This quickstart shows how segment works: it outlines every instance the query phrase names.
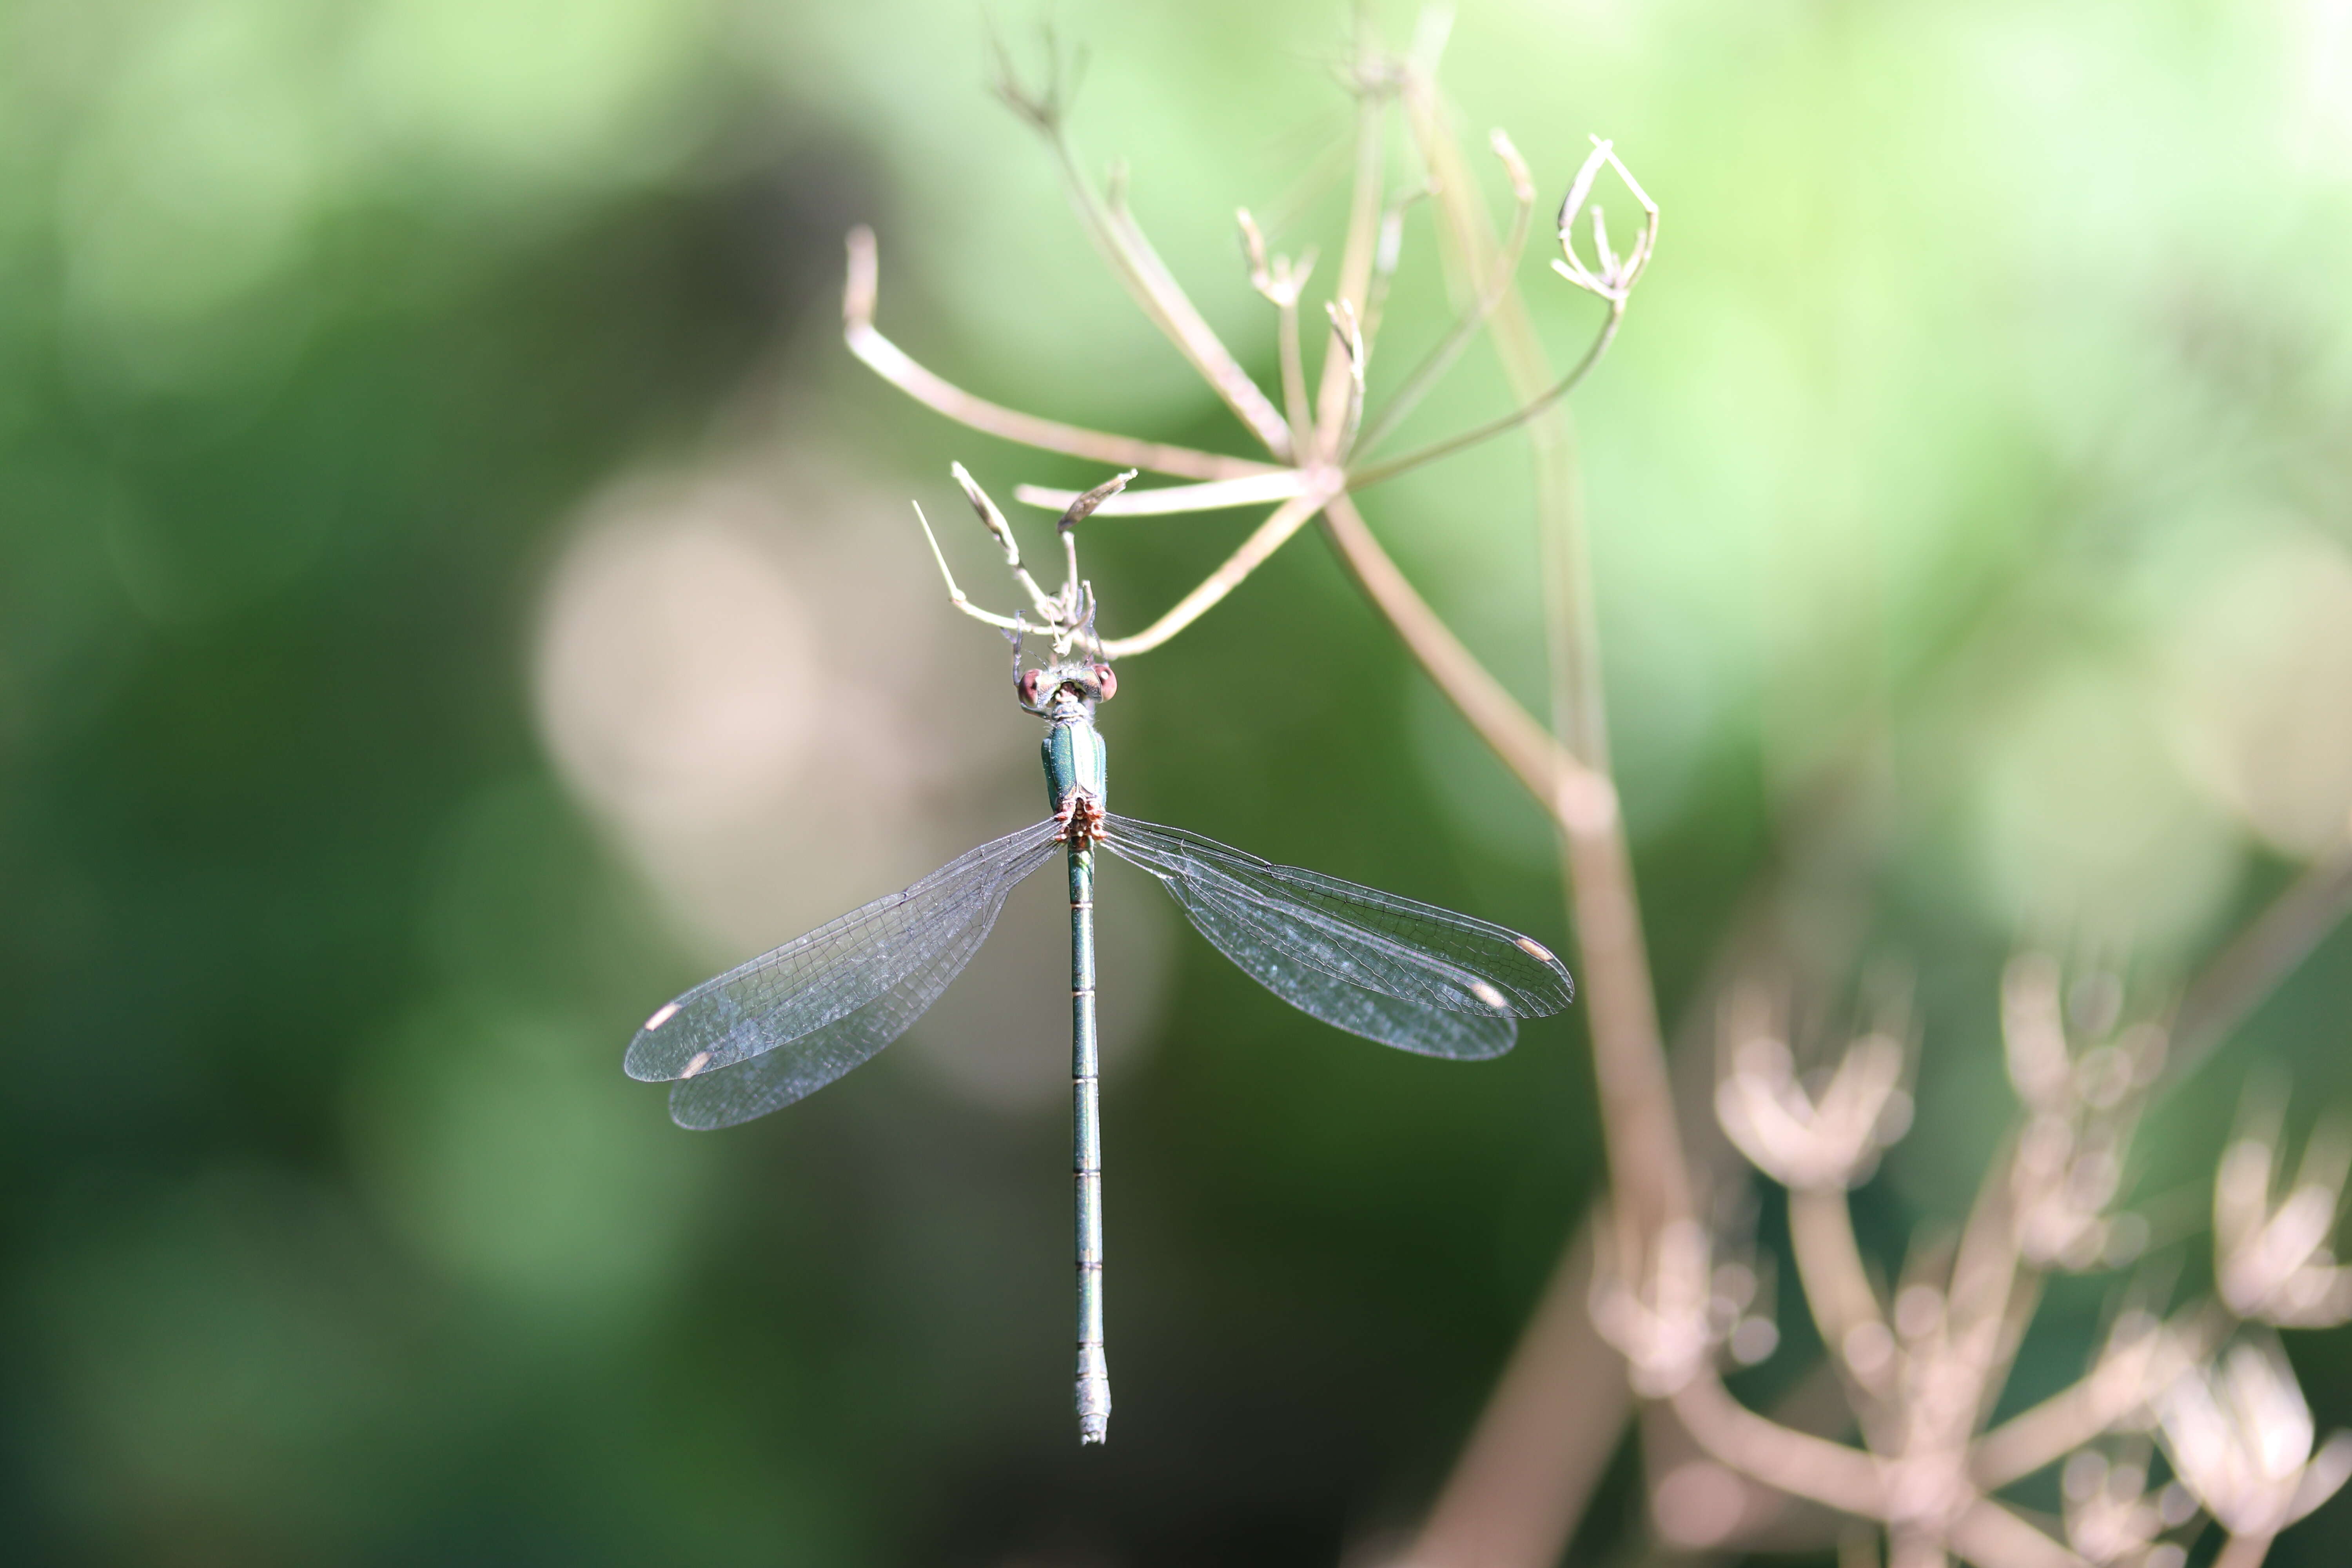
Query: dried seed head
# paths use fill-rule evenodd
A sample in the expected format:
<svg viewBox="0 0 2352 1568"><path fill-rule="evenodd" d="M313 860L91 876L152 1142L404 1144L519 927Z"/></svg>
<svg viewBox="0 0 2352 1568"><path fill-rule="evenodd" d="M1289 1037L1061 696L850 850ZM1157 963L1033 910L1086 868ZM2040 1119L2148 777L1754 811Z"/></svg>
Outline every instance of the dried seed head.
<svg viewBox="0 0 2352 1568"><path fill-rule="evenodd" d="M2016 1237L2022 1254L2036 1266L2080 1271L2127 1262L2146 1242L2147 1225L2137 1216L2108 1212L2123 1192L2126 1156L2146 1094L2161 1070L2168 1041L2163 1027L2145 1022L2116 1029L2125 1002L2120 978L2110 969L2092 969L2068 983L2055 959L2030 952L2014 957L2001 977L2001 1019L2007 1074L2029 1114L2012 1156L2010 1176ZM2069 1036L2111 1033L2111 1037L2078 1048Z"/></svg>
<svg viewBox="0 0 2352 1568"><path fill-rule="evenodd" d="M1137 477L1137 469L1129 468L1085 492L1073 500L1058 521L1057 529L1066 533L1094 512L1105 501L1123 489L1129 482Z"/></svg>
<svg viewBox="0 0 2352 1568"><path fill-rule="evenodd" d="M1596 1276L1589 1307L1598 1331L1627 1360L1629 1378L1637 1393L1646 1397L1664 1397L1678 1390L1711 1361L1727 1329L1717 1303L1710 1261L1711 1242L1704 1226L1685 1219L1666 1226L1655 1239L1643 1277L1630 1280L1607 1270Z"/></svg>
<svg viewBox="0 0 2352 1568"><path fill-rule="evenodd" d="M1247 208L1237 208L1236 215L1249 264L1249 277L1254 289L1279 308L1295 309L1313 271L1318 252L1312 246L1296 259L1278 254L1269 255L1264 237Z"/></svg>
<svg viewBox="0 0 2352 1568"><path fill-rule="evenodd" d="M1498 127L1490 132L1490 146L1498 159L1502 162L1511 184L1515 200L1523 205L1534 203L1537 194L1530 168L1506 132Z"/></svg>
<svg viewBox="0 0 2352 1568"><path fill-rule="evenodd" d="M2269 1537L2315 1509L2352 1477L2352 1434L2336 1433L2315 1455L2313 1418L2290 1365L2275 1342L2266 1339L2236 1342L2220 1361L2176 1378L2158 1400L2159 1434L2180 1481L2234 1535Z"/></svg>
<svg viewBox="0 0 2352 1568"><path fill-rule="evenodd" d="M1557 232L1564 257L1551 264L1559 274L1576 286L1622 306L1654 253L1659 224L1659 210L1613 152L1613 143L1594 136L1594 150L1582 163L1560 208ZM1573 225L1603 166L1612 170L1646 214L1644 227L1624 257L1618 257L1608 244L1604 224L1597 205L1591 209L1596 267L1589 267L1576 252Z"/></svg>
<svg viewBox="0 0 2352 1568"><path fill-rule="evenodd" d="M1852 1043L1817 1095L1797 1079L1790 1047L1773 1033L1759 993L1752 985L1736 993L1724 1016L1725 1068L1716 1089L1717 1116L1727 1135L1761 1173L1795 1190L1816 1191L1847 1188L1868 1177L1881 1152L1909 1126L1909 1096L1903 1087L1908 1054L1900 1042L1883 1033L1869 1033Z"/></svg>
<svg viewBox="0 0 2352 1568"><path fill-rule="evenodd" d="M2214 1218L2217 1288L2231 1310L2240 1316L2281 1327L2315 1328L2336 1326L2352 1320L2352 1268L2337 1263L2331 1241L2340 1214L2347 1174L2347 1143L2341 1132L2314 1133L2294 1181L2282 1184L2275 1126L2241 1135L2225 1149L2216 1173Z"/></svg>
<svg viewBox="0 0 2352 1568"><path fill-rule="evenodd" d="M2169 1524L2158 1495L2148 1492L2145 1441L2110 1454L2095 1448L2081 1449L2069 1457L2061 1473L2063 1526L2068 1543L2089 1563L2147 1568L2157 1536Z"/></svg>
<svg viewBox="0 0 2352 1568"><path fill-rule="evenodd" d="M959 461L950 464L951 474L962 489L970 503L988 531L1006 554L1010 563L1016 567L1020 564L1018 549L1008 522L998 507Z"/></svg>

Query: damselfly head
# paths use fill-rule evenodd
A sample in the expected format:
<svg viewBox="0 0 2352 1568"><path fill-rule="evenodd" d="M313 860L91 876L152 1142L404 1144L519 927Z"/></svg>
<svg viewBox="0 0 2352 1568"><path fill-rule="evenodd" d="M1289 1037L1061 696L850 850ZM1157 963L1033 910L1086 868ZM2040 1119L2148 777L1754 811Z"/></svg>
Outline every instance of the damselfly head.
<svg viewBox="0 0 2352 1568"><path fill-rule="evenodd" d="M1109 666L1104 663L1059 662L1017 672L1016 691L1023 709L1049 717L1074 717L1090 714L1096 704L1115 695L1118 679Z"/></svg>

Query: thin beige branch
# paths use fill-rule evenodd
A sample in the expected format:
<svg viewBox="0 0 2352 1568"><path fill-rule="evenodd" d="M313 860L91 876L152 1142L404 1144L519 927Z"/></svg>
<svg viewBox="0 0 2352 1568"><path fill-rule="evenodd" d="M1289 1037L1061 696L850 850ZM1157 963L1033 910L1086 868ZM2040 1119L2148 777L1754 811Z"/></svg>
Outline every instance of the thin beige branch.
<svg viewBox="0 0 2352 1568"><path fill-rule="evenodd" d="M1350 489L1361 489L1488 440L1522 425L1547 410L1576 387L1598 363L1612 342L1624 316L1625 301L1614 300L1600 329L1582 358L1560 379L1505 416L1397 458L1350 473Z"/></svg>
<svg viewBox="0 0 2352 1568"><path fill-rule="evenodd" d="M1623 1201L1637 1205L1636 1246L1671 1216L1688 1215L1690 1202L1653 996L1631 863L1613 784L1560 747L1494 679L1431 609L1377 542L1349 497L1333 497L1325 510L1325 531L1360 585L1433 682L1556 821L1563 835L1579 945L1582 952L1595 1062L1613 1186Z"/></svg>
<svg viewBox="0 0 2352 1568"><path fill-rule="evenodd" d="M2040 1293L2039 1275L2026 1266L2018 1241L2014 1205L2010 1193L2014 1141L2004 1142L1989 1166L1955 1253L1946 1302L1946 1340L1956 1378L1966 1379L1965 1391L1957 1384L1944 1402L1955 1419L1968 1418L1971 1430L2000 1389Z"/></svg>
<svg viewBox="0 0 2352 1568"><path fill-rule="evenodd" d="M877 245L872 229L860 225L847 235L848 268L844 300L845 338L852 353L886 380L934 410L971 428L1013 442L1099 462L1198 480L1223 480L1285 472L1276 465L1087 429L1009 409L961 389L918 363L876 329L873 322L878 280Z"/></svg>
<svg viewBox="0 0 2352 1568"><path fill-rule="evenodd" d="M1284 504L1261 523L1226 562L1144 631L1125 637L1103 639L1099 645L1104 658L1114 658L1147 652L1165 643L1214 606L1332 499L1330 490L1313 489Z"/></svg>
<svg viewBox="0 0 2352 1568"><path fill-rule="evenodd" d="M1949 1546L1975 1568L2094 1568L2093 1564L1999 1503L1980 1498L1965 1508L1950 1528Z"/></svg>
<svg viewBox="0 0 2352 1568"><path fill-rule="evenodd" d="M1000 630L1017 631L1025 624L1014 618L990 612L971 603L958 586L928 521L918 501L913 507L946 585L952 607L970 616Z"/></svg>
<svg viewBox="0 0 2352 1568"><path fill-rule="evenodd" d="M1402 253L1403 214L1407 206L1426 192L1410 192L1391 199L1382 213L1374 248L1374 263L1363 310L1362 330L1368 341L1375 339L1384 318L1386 304Z"/></svg>
<svg viewBox="0 0 2352 1568"><path fill-rule="evenodd" d="M1859 1450L1779 1425L1740 1405L1710 1371L1697 1375L1670 1397L1670 1404L1694 1438L1717 1460L1783 1491L1858 1517L1884 1518L1883 1492L1877 1462Z"/></svg>
<svg viewBox="0 0 2352 1568"><path fill-rule="evenodd" d="M1594 1073L1600 1098L1611 1184L1620 1211L1628 1216L1628 1246L1642 1246L1692 1216L1695 1207L1673 1102L1638 901L1634 873L1615 787L1606 775L1578 763L1559 773L1551 813L1560 828L1577 945L1584 965Z"/></svg>
<svg viewBox="0 0 2352 1568"><path fill-rule="evenodd" d="M2059 1394L2021 1413L1986 1434L1974 1445L1969 1467L1972 1479L1986 1490L1995 1490L2035 1472L2105 1434L2147 1395L2137 1378L2122 1379L2102 1366Z"/></svg>
<svg viewBox="0 0 2352 1568"><path fill-rule="evenodd" d="M1297 306L1295 299L1277 306L1278 356L1286 406L1294 427L1305 427L1311 416L1307 394L1299 333Z"/></svg>
<svg viewBox="0 0 2352 1568"><path fill-rule="evenodd" d="M1282 416L1206 323L1127 209L1122 192L1116 189L1106 198L1082 171L1059 111L1043 113L1022 110L1023 117L1038 129L1051 149L1069 199L1094 243L1140 307L1259 441L1278 458L1288 458L1295 452L1292 434Z"/></svg>
<svg viewBox="0 0 2352 1568"><path fill-rule="evenodd" d="M1377 448L1454 363L1500 302L1514 279L1530 230L1537 193L1526 163L1507 136L1499 128L1491 133L1491 143L1512 182L1515 207L1510 230L1485 283L1440 342L1407 376L1362 433L1356 449L1367 455Z"/></svg>
<svg viewBox="0 0 2352 1568"><path fill-rule="evenodd" d="M1021 557L1017 542L1003 512L960 461L950 463L950 474L964 492L969 504L1003 552L1009 571L1029 597L1034 609L1043 621L1056 620L1061 605L1055 596L1047 594L1030 574ZM1066 578L1065 593L1076 576L1074 560ZM936 539L931 540L935 555L939 554ZM928 521L924 519L925 532L929 535ZM940 558L943 574L946 569L943 557Z"/></svg>
<svg viewBox="0 0 2352 1568"><path fill-rule="evenodd" d="M1882 1397L1891 1390L1894 1342L1856 1242L1847 1194L1841 1189L1790 1192L1787 1202L1791 1249L1809 1307L1832 1361L1865 1391ZM1886 1353L1874 1359L1862 1343L1862 1335L1873 1335Z"/></svg>
<svg viewBox="0 0 2352 1568"><path fill-rule="evenodd" d="M2211 1568L2261 1568L2274 1540L2269 1536L2230 1536L2211 1563Z"/></svg>
<svg viewBox="0 0 2352 1568"><path fill-rule="evenodd" d="M1881 1559L1878 1532L1874 1530L1864 1530L1849 1527L1837 1540L1837 1568L1880 1568Z"/></svg>
<svg viewBox="0 0 2352 1568"><path fill-rule="evenodd" d="M1601 1096L1612 1182L1627 1246L1635 1247L1693 1215L1687 1167L1677 1131L1629 848L1608 766L1596 627L1591 612L1580 507L1575 494L1572 440L1564 414L1538 418L1592 367L1613 336L1622 301L1580 363L1547 395L1532 395L1550 376L1545 355L1515 282L1496 266L1496 237L1464 152L1447 132L1434 79L1436 44L1417 49L1404 75L1409 125L1437 186L1438 237L1454 274L1470 286L1496 277L1507 279L1486 326L1523 412L1505 425L1529 420L1539 507L1549 554L1545 612L1554 656L1554 728L1580 763L1559 773L1549 805L1562 829L1563 868L1585 975L1595 1075ZM1373 475L1394 473L1425 458L1418 455L1379 467ZM1631 1275L1643 1261L1630 1255L1619 1263ZM1360 473L1349 484L1372 482Z"/></svg>
<svg viewBox="0 0 2352 1568"><path fill-rule="evenodd" d="M1235 212L1249 262L1249 279L1258 293L1276 308L1280 374L1286 416L1293 431L1307 429L1311 421L1300 350L1297 319L1298 301L1314 267L1315 253L1312 247L1295 263L1288 257L1270 257L1263 236L1249 210L1244 206Z"/></svg>
<svg viewBox="0 0 2352 1568"><path fill-rule="evenodd" d="M1613 804L1613 790L1566 752L1475 658L1427 605L1372 535L1350 497L1335 496L1325 509L1327 535L1362 589L1430 679L1548 812L1556 810L1562 792L1606 792Z"/></svg>
<svg viewBox="0 0 2352 1568"><path fill-rule="evenodd" d="M1885 1503L1879 1463L1863 1452L1776 1424L1739 1405L1711 1373L1695 1379L1671 1397L1671 1405L1695 1439L1720 1462L1781 1490L1861 1518L1884 1519ZM1992 1500L1979 1498L1969 1501L1950 1525L1949 1546L1978 1568L2092 1568L2084 1559Z"/></svg>
<svg viewBox="0 0 2352 1568"><path fill-rule="evenodd" d="M1969 1470L1976 1485L1990 1493L2053 1464L2115 1427L2186 1367L2200 1363L2235 1325L2226 1314L2210 1306L2130 1339L2112 1338L2091 1370L2074 1384L1980 1436L1971 1449Z"/></svg>
<svg viewBox="0 0 2352 1568"><path fill-rule="evenodd" d="M1610 1459L1633 1402L1621 1359L1594 1329L1588 1304L1596 1254L1590 1215L1566 1247L1533 1316L1546 1331L1526 1333L1457 1461L1444 1495L1429 1514L1404 1561L1421 1568L1471 1568L1555 1563Z"/></svg>
<svg viewBox="0 0 2352 1568"><path fill-rule="evenodd" d="M1352 306L1345 300L1327 302L1327 312L1338 342L1334 352L1344 352L1348 376L1347 399L1338 430L1331 440L1329 449L1336 458L1345 458L1356 442L1364 405L1370 349Z"/></svg>
<svg viewBox="0 0 2352 1568"><path fill-rule="evenodd" d="M1363 320L1376 257L1382 211L1383 129L1387 97L1364 79L1370 62L1370 35L1368 22L1360 22L1358 65L1357 153L1349 217L1334 302L1344 305L1357 321ZM1339 454L1350 392L1350 362L1336 332L1327 339L1318 397L1316 452L1328 457Z"/></svg>
<svg viewBox="0 0 2352 1568"><path fill-rule="evenodd" d="M2210 1052L2352 911L2352 845L2341 845L2307 870L2202 970L2188 987L2177 1010L2168 1074L2175 1085L2186 1079Z"/></svg>
<svg viewBox="0 0 2352 1568"><path fill-rule="evenodd" d="M1242 479L1127 491L1098 506L1094 515L1102 517L1179 514L1277 503L1320 486L1337 489L1339 475L1283 468ZM1014 496L1024 504L1059 512L1082 492L1024 484L1015 485Z"/></svg>
<svg viewBox="0 0 2352 1568"><path fill-rule="evenodd" d="M1677 1131L1632 870L1608 762L1597 653L1573 475L1572 439L1557 399L1538 399L1551 374L1514 281L1505 285L1486 322L1515 395L1526 405L1549 567L1545 574L1547 625L1554 658L1555 729L1568 745L1545 733L1464 654L1458 670L1423 653L1423 665L1561 825L1563 866L1579 946L1612 1189L1621 1211L1626 1252L1613 1262L1623 1278L1641 1278L1643 1244L1692 1212L1687 1168ZM1435 190L1441 253L1465 294L1509 275L1496 263L1493 231L1461 151L1447 132L1433 77L1447 26L1444 13L1425 12L1404 71L1404 102L1411 129ZM1728 1451L1759 1433L1777 1457L1797 1458L1790 1475L1797 1495L1816 1495L1802 1483L1807 1443L1822 1448L1834 1505L1853 1510L1874 1500L1876 1487L1866 1456L1800 1435L1799 1448L1779 1447L1773 1425L1739 1408L1709 1373L1685 1386L1682 1397ZM1393 574L1347 497L1326 509L1326 530L1371 591ZM1512 1365L1543 1364L1563 1331L1549 1314L1530 1321ZM1539 1492L1494 1500L1496 1508L1538 1518L1546 1505ZM1411 646L1417 637L1412 605L1400 604L1390 617ZM1514 1568L1541 1568L1565 1547L1565 1531L1544 1551ZM1446 1510L1466 1477L1457 1468L1435 1506ZM1563 1403L1554 1420L1575 1425L1589 1414ZM1435 654L1449 654L1448 639L1420 636Z"/></svg>

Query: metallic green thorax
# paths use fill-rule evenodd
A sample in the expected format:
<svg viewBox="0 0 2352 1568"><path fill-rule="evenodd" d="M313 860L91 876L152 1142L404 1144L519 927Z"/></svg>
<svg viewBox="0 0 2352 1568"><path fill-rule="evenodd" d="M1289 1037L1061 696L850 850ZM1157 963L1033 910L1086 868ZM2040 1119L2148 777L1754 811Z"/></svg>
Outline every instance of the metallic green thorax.
<svg viewBox="0 0 2352 1568"><path fill-rule="evenodd" d="M1099 805L1107 805L1107 751L1104 741L1089 719L1081 715L1066 718L1056 715L1040 746L1049 790L1049 806L1058 813L1074 789L1088 795Z"/></svg>
<svg viewBox="0 0 2352 1568"><path fill-rule="evenodd" d="M1093 902L1094 848L1079 833L1071 835L1068 865L1072 952L1075 1236L1076 1268L1076 1353L1075 1395L1083 1442L1105 1440L1110 1400L1105 1350L1101 1280L1102 1265L1101 1151ZM1107 800L1107 747L1087 716L1064 708L1052 713L1041 751L1051 800L1056 813L1076 821L1078 796L1100 808Z"/></svg>

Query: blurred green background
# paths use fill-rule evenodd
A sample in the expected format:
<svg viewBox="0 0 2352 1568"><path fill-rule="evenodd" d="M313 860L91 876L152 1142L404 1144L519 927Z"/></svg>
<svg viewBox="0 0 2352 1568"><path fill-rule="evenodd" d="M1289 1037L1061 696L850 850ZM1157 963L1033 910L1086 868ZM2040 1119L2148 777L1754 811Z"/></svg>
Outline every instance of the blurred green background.
<svg viewBox="0 0 2352 1568"><path fill-rule="evenodd" d="M843 231L877 229L883 330L944 375L1037 413L1241 451L1244 437L1099 268L1033 137L988 96L983 19L961 0L747 5L704 0L12 0L0 6L0 1532L16 1561L174 1564L354 1563L1155 1564L1365 1562L1414 1521L1471 1422L1599 1168L1580 1022L1540 1023L1503 1063L1466 1068L1380 1051L1283 1010L1127 882L1104 890L1113 1443L1081 1454L1068 1415L1067 1131L1052 879L1040 879L934 1020L875 1066L773 1120L690 1136L618 1064L632 1028L675 990L1041 814L1033 725L1007 701L1003 646L944 605L906 504L922 499L976 598L1006 596L945 475L959 458L996 491L1100 477L952 428L850 361L836 331ZM2304 861L2341 839L2352 797L2352 12L2338 1L1954 5L1557 0L1463 7L1446 64L1465 134L1507 126L1555 200L1597 130L1665 207L1663 247L1613 354L1577 398L1618 758L1670 1022L1750 889L1777 878L1837 990L1873 955L1917 976L1923 1117L1863 1206L1879 1247L1960 1211L2005 1118L1993 981L2021 941L2124 961L2151 1006ZM1129 667L1105 721L1124 809L1567 941L1543 820L1395 649L1318 544L1303 539L1188 636ZM1287 250L1333 235L1349 19L1339 5L1063 4L1055 21L1090 52L1075 128L1090 162L1128 159L1136 209L1210 320L1270 383L1271 322L1244 281L1229 212L1248 203ZM1367 514L1426 592L1531 704L1544 668L1524 451L1508 441L1374 491ZM2245 1072L2292 1075L2304 1110L2346 1100L2352 944L2325 945L2145 1140L2143 1187L2195 1210ZM1249 526L1227 514L1095 525L1087 562L1115 632L1155 616ZM1413 223L1375 390L1443 330L1426 218ZM2352 1342L2305 1334L2292 1345L2323 1426L2352 1416ZM1507 405L1482 347L1407 432L1431 437ZM2065 1379L2099 1317L2098 1290L2063 1298L2019 1398ZM1532 308L1563 362L1594 315L1529 254ZM1622 1465L1580 1549L1606 1552L1638 1510ZM2273 1559L2330 1562L2341 1500Z"/></svg>

